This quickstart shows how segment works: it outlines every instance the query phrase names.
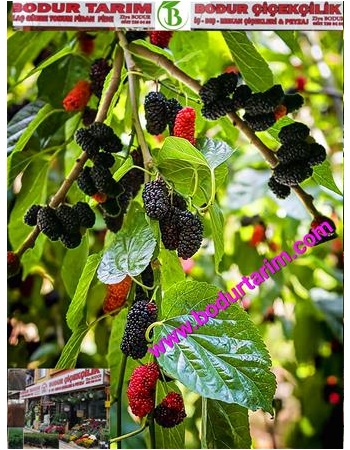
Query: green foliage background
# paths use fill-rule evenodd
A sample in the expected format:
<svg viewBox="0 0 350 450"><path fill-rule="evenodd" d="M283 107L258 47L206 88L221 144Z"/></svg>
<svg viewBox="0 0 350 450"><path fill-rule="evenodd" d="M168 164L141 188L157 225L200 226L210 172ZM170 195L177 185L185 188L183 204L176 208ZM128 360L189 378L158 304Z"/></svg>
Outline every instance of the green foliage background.
<svg viewBox="0 0 350 450"><path fill-rule="evenodd" d="M275 151L277 130L291 119L302 121L310 127L312 136L327 148L328 159L302 187L314 197L318 210L335 221L340 238L315 247L246 297L242 306L235 304L201 329L202 340L194 335L159 359L160 366L178 381L160 386L157 394L160 400L170 390L180 390L184 395L188 417L182 425L171 430L156 427L157 444L166 448L247 448L259 445L257 413L250 415L252 427L249 431L248 409L275 412L275 424L266 426L267 436L273 435L280 444L292 448L321 448L330 441L342 441L341 409L327 402L324 392L327 377L335 374L341 388L343 371L342 322L343 315L342 230L342 139L343 41L341 32L215 32L175 32L168 50L160 50L141 41L136 43L164 54L186 73L202 83L233 65L239 68L245 82L258 92L280 82L285 90L295 87L297 76L306 76L305 105L292 118L282 120L268 132L258 133L260 139ZM286 250L309 230L311 217L294 194L281 202L266 188L270 170L257 151L226 118L213 122L201 118L198 96L152 61L134 57L142 72L140 79L140 117L144 125L143 98L154 87L153 80L158 79L160 90L168 97L177 97L181 104L194 107L197 113L196 130L199 139L199 150L179 138L167 137L163 143L146 133L146 138L158 169L184 196L193 193L193 202L197 205L207 201L212 173L216 181L215 203L204 217L205 237L201 250L193 257L194 267L184 271L176 255L155 245L150 236L159 240L154 224L145 221L140 193L131 206L121 233L104 235L104 224L101 216L77 249L68 250L40 235L33 249L26 250L22 260L21 280L10 280L8 294L8 367L110 367L112 372L112 397L116 392L121 356L119 346L127 310L114 317L101 318L105 287L96 272L111 242L113 256L118 260L118 251L127 248L132 266L116 265L114 275L129 273L137 276L146 265L155 251L161 264L157 274L165 294L161 303L162 317L168 320L155 331L157 339L185 321L190 308L199 309L214 300L218 289L227 291L242 277L261 267L263 259L274 257L276 248ZM31 230L22 220L30 204L48 202L71 169L80 151L73 138L75 130L81 126L81 113L65 113L61 101L78 80L87 79L92 59L106 56L115 44L113 32L96 32L94 53L89 57L80 52L75 31L16 33L8 29L8 105L29 101L8 123L8 248L17 250ZM232 339L242 338L249 346L249 354L265 361L266 389L259 389L262 375L254 365L246 372L252 383L241 380L240 361L233 361L226 382L222 383L227 366L223 364L222 334ZM126 84L121 86L118 103L110 109L107 120L127 147L132 121L128 90ZM241 218L258 214L266 225L268 239L257 247L249 245L254 226L241 227ZM138 428L128 414L125 387L132 371L139 363L128 359L123 398L123 434ZM125 448L143 448L150 445L148 432L124 441ZM69 203L87 199L74 183L68 194ZM31 327L32 334L12 335L22 324ZM193 362L185 369L175 365L182 356ZM48 47L51 55L37 64L37 57ZM115 402L111 410L113 437L116 411ZM195 188L195 172L206 194ZM277 379L277 391L269 368L270 363ZM97 99L93 96L89 106L97 107ZM208 355L217 362L207 367ZM152 360L147 354L143 362Z"/></svg>

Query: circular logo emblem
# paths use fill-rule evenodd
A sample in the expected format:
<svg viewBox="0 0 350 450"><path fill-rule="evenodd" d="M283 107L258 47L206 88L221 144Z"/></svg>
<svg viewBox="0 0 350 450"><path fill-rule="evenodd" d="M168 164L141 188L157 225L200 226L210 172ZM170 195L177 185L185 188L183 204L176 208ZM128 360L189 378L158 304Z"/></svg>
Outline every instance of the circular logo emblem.
<svg viewBox="0 0 350 450"><path fill-rule="evenodd" d="M158 8L157 12L157 16L159 24L164 28L168 30L176 30L180 29L184 27L188 20L188 10L186 6L180 1L163 1Z"/></svg>

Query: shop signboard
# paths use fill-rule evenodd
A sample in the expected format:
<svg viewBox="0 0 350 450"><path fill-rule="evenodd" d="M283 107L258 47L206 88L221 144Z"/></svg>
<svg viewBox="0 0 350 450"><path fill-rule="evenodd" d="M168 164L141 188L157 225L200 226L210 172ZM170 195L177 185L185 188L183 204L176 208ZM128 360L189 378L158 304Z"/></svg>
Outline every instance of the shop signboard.
<svg viewBox="0 0 350 450"><path fill-rule="evenodd" d="M20 398L23 399L37 397L44 395L47 395L84 389L97 386L104 384L104 369L98 369L92 368L90 369L76 369L64 373L44 382L28 387L25 391L21 391Z"/></svg>

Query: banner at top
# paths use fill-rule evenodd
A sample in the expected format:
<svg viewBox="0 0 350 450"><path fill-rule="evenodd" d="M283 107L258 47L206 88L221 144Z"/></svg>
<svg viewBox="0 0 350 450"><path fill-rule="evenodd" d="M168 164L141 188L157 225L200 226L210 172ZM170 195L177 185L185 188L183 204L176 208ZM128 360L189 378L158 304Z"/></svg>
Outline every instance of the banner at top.
<svg viewBox="0 0 350 450"><path fill-rule="evenodd" d="M226 2L189 2L184 0L172 1L126 2L29 2L25 1L13 2L12 16L14 28L23 30L52 29L69 29L92 30L104 29L111 30L125 28L125 29L182 31L199 29L222 30L281 30L285 29L302 30L343 30L343 2L298 2L294 1L264 2L249 1L243 2L238 1Z"/></svg>

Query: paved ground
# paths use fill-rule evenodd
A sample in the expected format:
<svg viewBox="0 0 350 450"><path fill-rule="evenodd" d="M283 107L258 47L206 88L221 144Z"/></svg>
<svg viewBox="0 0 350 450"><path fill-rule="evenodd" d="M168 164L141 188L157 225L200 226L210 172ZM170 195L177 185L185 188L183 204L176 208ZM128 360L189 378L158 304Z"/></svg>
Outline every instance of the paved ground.
<svg viewBox="0 0 350 450"><path fill-rule="evenodd" d="M83 447L77 445L73 442L67 443L63 441L60 440L59 443L59 448L66 449L73 449L71 448L78 449L82 449Z"/></svg>

